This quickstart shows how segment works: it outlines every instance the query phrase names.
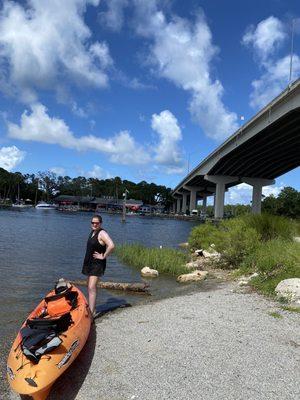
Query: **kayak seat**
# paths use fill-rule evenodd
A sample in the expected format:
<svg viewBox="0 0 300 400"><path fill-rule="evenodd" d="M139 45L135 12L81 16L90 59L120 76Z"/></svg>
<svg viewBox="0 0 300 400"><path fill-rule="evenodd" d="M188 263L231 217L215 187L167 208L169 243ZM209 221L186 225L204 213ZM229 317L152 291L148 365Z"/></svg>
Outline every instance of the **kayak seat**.
<svg viewBox="0 0 300 400"><path fill-rule="evenodd" d="M45 299L47 310L48 315L52 316L56 316L62 314L68 313L69 312L73 309L77 307L78 300L77 302L78 293L76 291L72 291L71 288L61 293L59 293L51 296L47 296Z"/></svg>

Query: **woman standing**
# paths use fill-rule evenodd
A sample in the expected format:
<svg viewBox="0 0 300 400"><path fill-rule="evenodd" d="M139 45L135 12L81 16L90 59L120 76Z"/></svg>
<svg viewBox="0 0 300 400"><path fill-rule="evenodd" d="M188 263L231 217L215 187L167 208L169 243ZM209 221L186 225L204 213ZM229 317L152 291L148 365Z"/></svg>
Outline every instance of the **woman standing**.
<svg viewBox="0 0 300 400"><path fill-rule="evenodd" d="M112 240L106 231L102 229L101 225L102 223L102 217L99 215L94 215L91 221L91 226L92 230L89 236L87 243L86 252L83 264L82 273L88 276L88 300L91 313L94 317L96 313L95 311L97 288L97 282L99 277L103 276L106 268L106 259L113 250L115 246Z"/></svg>

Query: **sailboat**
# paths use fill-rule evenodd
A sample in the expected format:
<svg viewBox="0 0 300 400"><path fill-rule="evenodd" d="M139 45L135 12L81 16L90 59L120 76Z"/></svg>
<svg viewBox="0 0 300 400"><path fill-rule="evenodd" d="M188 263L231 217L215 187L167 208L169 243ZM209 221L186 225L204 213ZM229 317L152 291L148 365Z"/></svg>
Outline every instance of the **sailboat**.
<svg viewBox="0 0 300 400"><path fill-rule="evenodd" d="M20 200L20 186L18 183L18 194L17 196L16 203L12 204L12 207L18 209L29 208L33 206L31 201L30 199L26 199L25 202Z"/></svg>

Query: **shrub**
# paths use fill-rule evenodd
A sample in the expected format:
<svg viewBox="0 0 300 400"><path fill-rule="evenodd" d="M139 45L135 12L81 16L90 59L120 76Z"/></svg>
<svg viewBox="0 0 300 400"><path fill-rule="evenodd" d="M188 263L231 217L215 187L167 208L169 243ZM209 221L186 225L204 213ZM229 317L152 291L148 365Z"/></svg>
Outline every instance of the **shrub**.
<svg viewBox="0 0 300 400"><path fill-rule="evenodd" d="M262 241L266 241L278 238L286 240L293 240L293 237L296 235L297 227L295 222L284 217L267 214L250 214L242 217L246 224L250 227L255 229L261 237Z"/></svg>
<svg viewBox="0 0 300 400"><path fill-rule="evenodd" d="M147 248L139 244L125 244L117 247L116 252L117 255L124 263L134 267L141 268L146 266L157 270L161 273L165 273L175 275L187 272L185 265L188 261L188 255L180 251L168 248Z"/></svg>
<svg viewBox="0 0 300 400"><path fill-rule="evenodd" d="M207 249L211 244L215 242L215 238L218 232L218 230L216 226L209 222L195 226L192 230L189 237L188 242L192 250L201 249Z"/></svg>
<svg viewBox="0 0 300 400"><path fill-rule="evenodd" d="M221 254L220 262L223 267L238 268L243 261L245 257L253 252L259 244L259 235L254 228L248 227L244 220L240 218L230 220L222 221L219 227L218 232L215 236L214 241L216 251Z"/></svg>

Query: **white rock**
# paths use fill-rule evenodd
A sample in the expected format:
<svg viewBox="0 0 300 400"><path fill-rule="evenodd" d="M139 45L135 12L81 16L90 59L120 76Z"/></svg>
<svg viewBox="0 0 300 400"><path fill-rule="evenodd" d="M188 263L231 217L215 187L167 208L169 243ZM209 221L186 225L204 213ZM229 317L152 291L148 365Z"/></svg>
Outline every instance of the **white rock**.
<svg viewBox="0 0 300 400"><path fill-rule="evenodd" d="M178 246L182 248L188 248L189 247L189 243L187 242L182 242L184 243L179 243Z"/></svg>
<svg viewBox="0 0 300 400"><path fill-rule="evenodd" d="M205 279L208 273L208 271L201 271L197 270L193 272L188 274L184 274L177 277L177 282L183 283L184 282L188 282L201 281Z"/></svg>
<svg viewBox="0 0 300 400"><path fill-rule="evenodd" d="M198 263L196 262L191 261L191 262L186 263L185 267L190 270L197 269L198 267Z"/></svg>
<svg viewBox="0 0 300 400"><path fill-rule="evenodd" d="M216 259L220 258L220 253L216 252L211 252L204 250L203 251L203 256L206 258L216 258Z"/></svg>
<svg viewBox="0 0 300 400"><path fill-rule="evenodd" d="M299 304L300 306L300 278L290 278L292 279L287 279L280 282L275 289L278 298L283 298L298 305Z"/></svg>
<svg viewBox="0 0 300 400"><path fill-rule="evenodd" d="M195 252L193 254L193 255L198 256L202 256L203 254L203 249L199 249L195 250Z"/></svg>
<svg viewBox="0 0 300 400"><path fill-rule="evenodd" d="M144 267L141 271L141 275L145 277L158 277L159 274L157 270L153 269L150 268L146 266L147 267Z"/></svg>

